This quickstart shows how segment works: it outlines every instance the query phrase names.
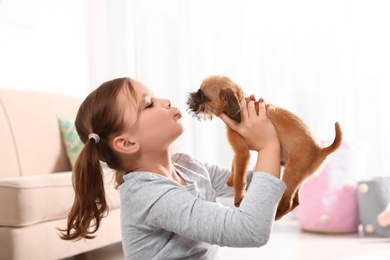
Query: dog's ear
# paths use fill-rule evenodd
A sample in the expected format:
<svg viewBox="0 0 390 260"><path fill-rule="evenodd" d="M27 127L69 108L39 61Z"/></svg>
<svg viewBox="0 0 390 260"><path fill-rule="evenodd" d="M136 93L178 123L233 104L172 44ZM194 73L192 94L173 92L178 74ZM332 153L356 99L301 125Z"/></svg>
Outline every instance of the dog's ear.
<svg viewBox="0 0 390 260"><path fill-rule="evenodd" d="M227 90L222 90L220 94L221 99L225 102L226 106L226 111L223 111L229 116L234 116L238 113L240 112L241 108L239 101L237 97L234 92L230 89L225 89Z"/></svg>

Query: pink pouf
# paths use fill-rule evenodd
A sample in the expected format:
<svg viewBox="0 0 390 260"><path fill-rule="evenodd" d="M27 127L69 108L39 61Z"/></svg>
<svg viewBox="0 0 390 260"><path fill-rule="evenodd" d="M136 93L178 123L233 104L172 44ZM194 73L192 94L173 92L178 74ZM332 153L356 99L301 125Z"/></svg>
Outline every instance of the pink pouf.
<svg viewBox="0 0 390 260"><path fill-rule="evenodd" d="M359 212L357 186L356 178L351 177L352 174L348 166L351 149L347 144L343 144L336 152L329 157L322 170L308 180L303 186L300 191L300 204L297 210L297 217L300 227L305 231L325 233L347 233L358 232L360 223L359 216Z"/></svg>

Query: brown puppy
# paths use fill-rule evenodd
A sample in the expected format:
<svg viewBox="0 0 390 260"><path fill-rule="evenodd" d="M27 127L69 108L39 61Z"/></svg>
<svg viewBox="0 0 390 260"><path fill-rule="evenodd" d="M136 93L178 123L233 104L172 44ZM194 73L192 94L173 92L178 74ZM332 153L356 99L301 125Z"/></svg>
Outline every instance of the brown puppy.
<svg viewBox="0 0 390 260"><path fill-rule="evenodd" d="M335 123L336 136L333 142L330 146L324 148L318 143L305 123L297 116L287 110L270 104L266 104L266 108L267 116L275 126L281 146L281 163L284 167L282 180L286 183L287 188L279 203L275 219L279 219L299 205L299 190L304 181L316 171L321 165L329 154L335 151L341 145L342 137L342 132L339 123ZM236 121L241 121L240 112L240 101L244 96L242 89L234 82L225 76L212 76L205 79L202 83L200 89L196 92L190 93L187 103L191 112L200 119L212 119L213 115L218 115L223 112ZM232 174L229 179L227 185L234 186L235 194L234 202L236 207L239 206L245 194L246 188L246 178L248 162L250 158L250 154L245 140L236 132L227 127L227 137L234 151L234 156L232 166ZM258 101L255 105L258 111ZM249 103L249 97L245 99Z"/></svg>

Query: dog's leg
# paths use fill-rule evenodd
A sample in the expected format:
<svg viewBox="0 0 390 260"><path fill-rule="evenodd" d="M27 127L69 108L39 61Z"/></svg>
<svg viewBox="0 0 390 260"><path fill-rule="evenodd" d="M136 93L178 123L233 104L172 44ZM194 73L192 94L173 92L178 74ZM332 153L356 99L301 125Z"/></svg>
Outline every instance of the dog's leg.
<svg viewBox="0 0 390 260"><path fill-rule="evenodd" d="M292 205L292 197L295 194L294 189L287 187L287 188L278 205L276 214L275 219L275 220L279 220L280 219L285 215L291 211Z"/></svg>
<svg viewBox="0 0 390 260"><path fill-rule="evenodd" d="M275 220L278 220L288 213L294 208L299 205L299 197L298 190L302 183L306 178L308 174L308 169L298 163L300 159L290 155L290 157L287 162L284 168L283 177L283 181L286 183L287 187L280 201L279 202L276 214Z"/></svg>
<svg viewBox="0 0 390 260"><path fill-rule="evenodd" d="M232 184L235 190L234 205L238 208L240 204L245 195L246 191L247 181L247 168L250 157L250 153L246 143L244 139L238 134L229 128L228 129L228 139L234 151L234 156L232 166L232 174L228 181L228 185Z"/></svg>
<svg viewBox="0 0 390 260"><path fill-rule="evenodd" d="M234 165L235 159L232 160L231 172L231 176L230 174L229 178L227 182L227 184L229 187L233 187L234 185L234 177L235 169Z"/></svg>
<svg viewBox="0 0 390 260"><path fill-rule="evenodd" d="M227 182L227 184L229 187L233 187L234 185L234 176L236 171L235 166L235 159L237 142L236 141L240 136L234 131L228 127L227 128L227 137L230 144L235 154L233 160L232 159L231 174Z"/></svg>
<svg viewBox="0 0 390 260"><path fill-rule="evenodd" d="M241 202L244 197L246 192L247 180L247 167L249 160L249 151L247 150L243 150L243 151L235 155L234 162L235 165L234 170L235 170L234 177L234 187L235 191L234 204L237 207L239 207Z"/></svg>

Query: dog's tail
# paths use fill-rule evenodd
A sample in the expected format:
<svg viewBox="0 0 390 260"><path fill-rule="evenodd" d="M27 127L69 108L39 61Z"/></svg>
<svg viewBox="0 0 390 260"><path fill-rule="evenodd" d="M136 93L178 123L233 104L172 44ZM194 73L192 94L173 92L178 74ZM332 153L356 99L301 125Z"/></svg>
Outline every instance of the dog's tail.
<svg viewBox="0 0 390 260"><path fill-rule="evenodd" d="M340 124L337 121L335 124L335 130L336 134L335 138L333 142L330 146L326 147L324 147L321 151L322 153L325 157L332 153L339 148L342 142L342 132Z"/></svg>

